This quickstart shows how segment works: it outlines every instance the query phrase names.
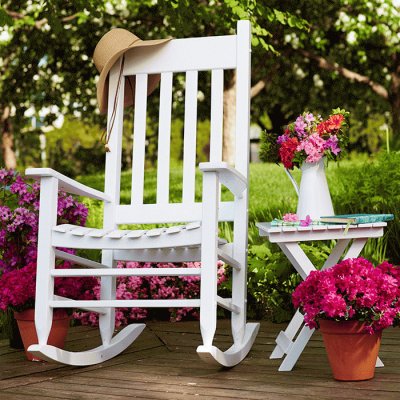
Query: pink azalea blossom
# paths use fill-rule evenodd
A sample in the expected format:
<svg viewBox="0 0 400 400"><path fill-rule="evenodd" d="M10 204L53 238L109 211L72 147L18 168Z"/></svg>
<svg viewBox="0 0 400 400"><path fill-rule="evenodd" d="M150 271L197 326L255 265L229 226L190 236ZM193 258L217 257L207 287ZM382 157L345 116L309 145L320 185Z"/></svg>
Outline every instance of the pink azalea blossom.
<svg viewBox="0 0 400 400"><path fill-rule="evenodd" d="M294 128L295 126L295 130L301 138L305 133L305 129L307 125L306 124L303 117L302 116L298 116L295 122Z"/></svg>
<svg viewBox="0 0 400 400"><path fill-rule="evenodd" d="M309 226L312 224L312 220L310 216L308 215L307 215L304 220L300 220L300 226L304 227Z"/></svg>
<svg viewBox="0 0 400 400"><path fill-rule="evenodd" d="M291 213L287 213L283 215L283 221L286 222L298 222L299 220L297 214Z"/></svg>
<svg viewBox="0 0 400 400"><path fill-rule="evenodd" d="M323 157L325 148L325 140L320 137L317 133L309 136L301 142L297 147L296 151L300 151L304 150L307 156L306 162L313 163L317 162Z"/></svg>
<svg viewBox="0 0 400 400"><path fill-rule="evenodd" d="M145 277L117 277L117 284L116 297L118 300L127 299L170 299L199 298L200 292L200 276L168 276L164 277L150 276ZM115 325L117 328L135 321L146 319L149 315L148 309L134 308L117 308L115 316ZM156 263L118 262L117 268L201 268L201 263L197 262L187 262L179 264L167 263ZM168 310L171 320L178 321L188 317L193 318L198 318L199 314L198 309L187 307L186 308L170 309ZM72 315L84 325L98 326L98 313L77 311ZM226 279L225 264L219 260L217 264L218 285L221 285ZM97 283L88 295L88 299L100 299L100 280L97 278Z"/></svg>
<svg viewBox="0 0 400 400"><path fill-rule="evenodd" d="M311 328L317 328L319 319L332 319L336 321L349 320L366 321L365 332L372 333L384 329L390 326L399 324L400 308L400 268L387 263L382 264L375 267L368 261L362 258L346 259L327 270L319 271L312 271L305 281L298 286L293 293L292 298L294 306L299 308L305 315L305 324Z"/></svg>

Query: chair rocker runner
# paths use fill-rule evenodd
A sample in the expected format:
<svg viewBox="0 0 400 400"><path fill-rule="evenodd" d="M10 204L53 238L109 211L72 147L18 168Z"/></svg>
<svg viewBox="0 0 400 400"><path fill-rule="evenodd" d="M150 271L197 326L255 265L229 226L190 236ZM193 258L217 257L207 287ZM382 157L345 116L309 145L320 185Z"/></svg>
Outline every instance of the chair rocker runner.
<svg viewBox="0 0 400 400"><path fill-rule="evenodd" d="M108 94L108 127L111 132L106 155L105 193L90 188L47 168L31 168L26 171L27 175L41 179L38 251L38 263L35 320L39 343L29 347L29 351L43 358L73 365L88 365L102 362L122 352L137 338L146 324L131 324L113 337L115 325L115 307L200 307L200 327L203 344L196 349L201 358L230 367L244 359L250 350L259 329L259 323L246 323L247 236L250 88L250 22L238 21L237 35L172 40L160 46L145 46L127 51L124 60L120 58L110 70ZM99 313L99 326L102 345L89 351L75 352L66 351L47 344L54 308L77 308ZM199 299L129 300L116 300L116 276L167 276L198 275L201 283ZM169 203L169 185L172 91L173 73L185 73L185 95L182 203ZM158 140L157 197L155 204L144 204L143 196L148 76L161 73ZM211 71L210 161L198 165L203 175L202 202L195 202L195 185L198 76L198 71ZM104 229L87 228L70 225L57 225L57 190L104 201ZM131 205L120 205L121 158L124 104L124 79L135 76L135 90ZM235 168L222 161L223 94L224 70L234 70L236 74L236 103ZM61 276L96 276L101 278L101 300L74 300L54 295L54 278ZM233 345L224 352L212 344L216 330L217 305L230 311ZM113 268L118 260L166 262L201 261L201 268L141 268L135 269ZM221 298L217 293L217 259L224 260L232 269L232 298ZM101 264L60 250L60 248L87 249L100 249L102 254ZM218 238L218 225L219 221L232 221L234 225L234 239L232 244ZM177 226L145 230L118 230L119 224L150 224L177 223ZM55 258L73 261L76 268L63 270L55 269ZM234 200L222 202L220 198L221 183L233 193Z"/></svg>

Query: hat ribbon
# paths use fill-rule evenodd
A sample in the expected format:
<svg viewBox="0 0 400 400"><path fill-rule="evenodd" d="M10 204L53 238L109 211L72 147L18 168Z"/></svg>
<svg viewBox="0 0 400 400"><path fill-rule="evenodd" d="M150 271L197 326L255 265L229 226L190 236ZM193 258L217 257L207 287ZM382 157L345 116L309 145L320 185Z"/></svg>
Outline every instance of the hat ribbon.
<svg viewBox="0 0 400 400"><path fill-rule="evenodd" d="M110 148L108 144L111 137L111 135L115 120L118 101L118 96L121 84L122 74L124 66L125 56L124 54L121 61L118 79L117 87L115 95L113 104L113 108L110 120L110 128L103 131L103 132L100 139L104 144L104 145L106 152L111 152ZM131 87L133 93L133 89L129 79L127 79Z"/></svg>

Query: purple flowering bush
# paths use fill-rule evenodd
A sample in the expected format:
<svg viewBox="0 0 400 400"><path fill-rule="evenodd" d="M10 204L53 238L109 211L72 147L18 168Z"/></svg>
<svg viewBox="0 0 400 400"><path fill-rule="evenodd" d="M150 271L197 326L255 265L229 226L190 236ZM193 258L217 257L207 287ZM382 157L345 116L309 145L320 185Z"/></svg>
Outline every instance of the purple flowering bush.
<svg viewBox="0 0 400 400"><path fill-rule="evenodd" d="M40 188L38 182L30 183L15 171L2 169L0 173L0 310L5 311L9 308L18 311L34 307L37 259L37 243L39 211L39 202ZM79 225L84 225L88 214L87 208L67 194L59 191L58 204L58 223L69 223ZM77 299L85 299L90 290L96 282L93 278L56 278L55 283L55 294ZM67 262L59 262L56 268L70 268L71 264Z"/></svg>
<svg viewBox="0 0 400 400"><path fill-rule="evenodd" d="M38 217L40 188L39 182L30 183L15 171L2 169L0 172L0 274L22 268L28 264L36 261L37 254ZM69 223L84 226L88 213L87 208L81 203L73 199L73 197L60 191L58 199L58 223Z"/></svg>
<svg viewBox="0 0 400 400"><path fill-rule="evenodd" d="M371 334L399 323L400 309L400 268L385 262L376 267L364 258L346 259L327 270L319 271L313 271L294 291L292 297L293 303L304 315L306 325L312 328L319 328L318 321L324 319L339 321L354 320L365 322L365 331Z"/></svg>
<svg viewBox="0 0 400 400"><path fill-rule="evenodd" d="M129 277L117 277L117 284L116 297L118 300L149 299L171 299L198 298L200 293L200 276L181 276L173 277L169 276L161 277L154 276L140 277L131 276ZM133 321L142 320L148 317L148 310L139 308L116 308L115 324L116 328L128 324ZM177 266L171 263L150 263L128 262L118 262L117 268L172 268ZM194 308L180 308L178 309L169 309L170 319L174 321L179 321L186 317L198 318L198 309ZM87 325L98 326L98 314L93 312L79 312L73 314L74 318L80 320L83 325ZM219 261L217 266L218 280L218 285L226 280L224 263ZM92 299L100 299L100 279L91 292ZM200 262L186 262L181 265L182 268L201 268Z"/></svg>

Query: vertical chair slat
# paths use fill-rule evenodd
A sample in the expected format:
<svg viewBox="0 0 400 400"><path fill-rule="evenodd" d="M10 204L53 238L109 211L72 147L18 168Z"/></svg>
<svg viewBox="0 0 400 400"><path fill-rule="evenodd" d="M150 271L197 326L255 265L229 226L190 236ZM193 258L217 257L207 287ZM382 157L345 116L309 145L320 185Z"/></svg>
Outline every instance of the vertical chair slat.
<svg viewBox="0 0 400 400"><path fill-rule="evenodd" d="M251 37L250 28L247 24L238 24L238 30L242 30L241 34L238 33L237 48L237 54L243 54L243 57L237 57L237 71L236 94L236 118L235 157L235 166L243 175L248 176L249 148L250 106L250 99L251 49L249 45L249 41Z"/></svg>
<svg viewBox="0 0 400 400"><path fill-rule="evenodd" d="M212 70L211 81L211 106L210 135L210 161L221 161L222 159L223 124L223 100L224 78L224 74L223 70L219 69L217 70Z"/></svg>
<svg viewBox="0 0 400 400"><path fill-rule="evenodd" d="M198 71L189 71L186 73L185 106L184 129L184 146L183 169L183 188L182 199L183 203L189 203L194 202L195 196L195 178L196 156L196 143L197 121L197 102L198 80Z"/></svg>
<svg viewBox="0 0 400 400"><path fill-rule="evenodd" d="M146 135L146 120L147 98L147 88L148 74L138 74L136 77L135 100L134 131L133 159L132 164L132 191L131 204L143 204L144 178L145 143Z"/></svg>
<svg viewBox="0 0 400 400"><path fill-rule="evenodd" d="M124 77L121 79L118 90L118 85L120 70L120 61L110 70L109 83L108 116L108 124L107 129L109 133L110 137L108 145L111 151L106 153L105 184L105 193L118 205L120 198L121 155L122 149L123 111L123 107L119 106L124 103ZM110 225L106 220L105 225ZM114 111L114 103L117 105ZM111 221L111 229L113 226ZM107 208L107 202L105 206Z"/></svg>
<svg viewBox="0 0 400 400"><path fill-rule="evenodd" d="M173 73L171 72L161 74L160 98L159 121L158 152L157 181L157 203L167 204L169 201L169 184L170 162L170 147L171 125L172 86Z"/></svg>
<svg viewBox="0 0 400 400"><path fill-rule="evenodd" d="M121 161L122 153L122 148L124 101L124 90L125 86L124 77L120 77L121 60L111 69L109 79L108 129L112 129L110 139L108 143L111 151L106 153L105 193L110 197L112 201L104 204L104 210L103 229L108 231L116 228L114 209L115 204L119 204L120 200ZM115 323L115 309L110 307L104 310L103 314L99 315L99 327L103 343L109 343L112 337ZM116 294L115 278L105 277L101 277L101 300L114 299ZM114 255L112 250L102 250L102 263L111 268L113 265ZM116 99L116 107L114 110L114 103Z"/></svg>

